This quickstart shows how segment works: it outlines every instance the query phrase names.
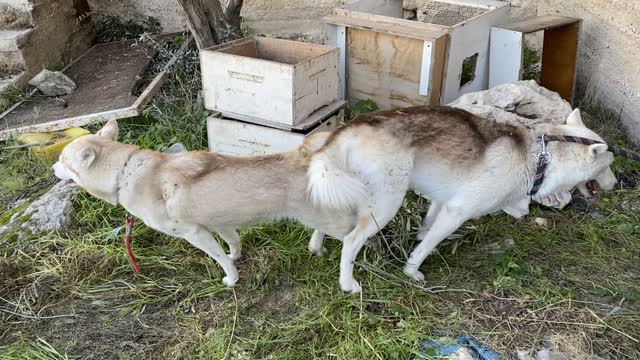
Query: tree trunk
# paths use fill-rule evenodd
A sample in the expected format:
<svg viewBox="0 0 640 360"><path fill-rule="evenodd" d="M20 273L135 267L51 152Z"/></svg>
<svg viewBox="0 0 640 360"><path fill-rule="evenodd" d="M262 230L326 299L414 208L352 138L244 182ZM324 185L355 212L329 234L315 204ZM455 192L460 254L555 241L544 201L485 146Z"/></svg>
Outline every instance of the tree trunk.
<svg viewBox="0 0 640 360"><path fill-rule="evenodd" d="M207 48L221 43L229 39L235 31L239 31L240 27L240 12L243 4L243 0L229 0L227 8L223 10L220 0L177 0L186 12L189 28L199 49Z"/></svg>

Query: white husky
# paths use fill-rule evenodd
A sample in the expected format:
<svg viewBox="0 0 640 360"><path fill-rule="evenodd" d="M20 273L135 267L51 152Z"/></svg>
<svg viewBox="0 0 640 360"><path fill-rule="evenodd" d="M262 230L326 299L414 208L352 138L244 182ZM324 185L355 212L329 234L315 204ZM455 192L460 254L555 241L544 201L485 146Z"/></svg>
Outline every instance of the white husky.
<svg viewBox="0 0 640 360"><path fill-rule="evenodd" d="M331 135L322 148L312 155L308 173L308 190L310 198L317 206L342 209L351 208L357 211L357 224L354 230L345 237L340 267L340 286L345 291L360 291L359 283L353 279L353 262L367 239L390 221L401 205L407 190L412 189L430 199L431 204L418 237L421 242L411 254L403 271L418 281L425 278L418 268L436 246L469 219L502 210L516 217L526 216L531 198L528 194L532 187L541 146L540 135L571 135L603 141L598 135L584 126L579 111L574 109L565 126L546 125L530 129L487 121L463 110L447 107L427 106L372 113L360 116ZM611 190L617 181L610 168L613 158L606 144L584 145L571 143L551 142L545 148L551 155L544 181L533 199L540 202L552 194L565 192L594 180L605 190ZM317 247L323 236L317 236L313 247ZM349 189L347 198L340 189Z"/></svg>

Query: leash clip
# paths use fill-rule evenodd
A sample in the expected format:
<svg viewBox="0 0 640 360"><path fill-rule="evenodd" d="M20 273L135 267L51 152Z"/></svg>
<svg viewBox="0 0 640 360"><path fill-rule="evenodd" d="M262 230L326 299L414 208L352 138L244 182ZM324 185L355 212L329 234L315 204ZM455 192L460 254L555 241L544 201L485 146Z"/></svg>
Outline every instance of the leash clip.
<svg viewBox="0 0 640 360"><path fill-rule="evenodd" d="M539 162L541 158L542 159L544 164L548 164L552 159L552 157L551 153L547 151L545 137L543 134L539 139L540 143L540 150L538 151L537 158Z"/></svg>

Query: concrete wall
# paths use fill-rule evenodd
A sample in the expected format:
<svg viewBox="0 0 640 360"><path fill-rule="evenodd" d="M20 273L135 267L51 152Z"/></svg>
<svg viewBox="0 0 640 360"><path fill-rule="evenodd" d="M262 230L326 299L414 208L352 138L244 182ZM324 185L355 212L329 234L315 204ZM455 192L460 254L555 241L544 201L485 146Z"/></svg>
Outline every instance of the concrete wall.
<svg viewBox="0 0 640 360"><path fill-rule="evenodd" d="M158 19L164 32L174 32L181 31L186 29L186 20L183 9L176 0L89 0L89 4L93 13L98 16L102 15L117 16L127 20L131 19L136 20L145 20L150 16Z"/></svg>
<svg viewBox="0 0 640 360"><path fill-rule="evenodd" d="M68 63L88 49L91 45L93 37L93 23L88 19L82 22L78 22L78 17L89 10L85 0L51 0L49 1L35 3L31 12L34 26L28 38L22 51L27 71L27 79L41 71L43 67L54 68Z"/></svg>
<svg viewBox="0 0 640 360"><path fill-rule="evenodd" d="M296 39L319 42L324 41L324 32L321 18L332 13L334 8L355 0L245 0L242 11L242 15L247 25L255 32L259 34L263 33L275 36Z"/></svg>
<svg viewBox="0 0 640 360"><path fill-rule="evenodd" d="M0 6L7 6L14 9L18 11L27 12L31 11L30 10L30 4L28 0L0 0Z"/></svg>
<svg viewBox="0 0 640 360"><path fill-rule="evenodd" d="M640 143L640 58L639 54L640 44L640 0L540 0L539 14L555 14L583 18L580 38L577 74L578 91L595 90L600 104L614 113L619 114L631 138Z"/></svg>

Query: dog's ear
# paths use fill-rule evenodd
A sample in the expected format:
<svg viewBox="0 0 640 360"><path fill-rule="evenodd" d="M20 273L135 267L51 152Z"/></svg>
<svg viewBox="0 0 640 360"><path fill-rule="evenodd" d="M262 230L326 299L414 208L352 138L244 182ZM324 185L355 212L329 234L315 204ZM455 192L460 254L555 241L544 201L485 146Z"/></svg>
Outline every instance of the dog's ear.
<svg viewBox="0 0 640 360"><path fill-rule="evenodd" d="M578 127L585 127L585 126L582 120L580 110L577 108L572 111L572 112L567 119L566 124L571 126Z"/></svg>
<svg viewBox="0 0 640 360"><path fill-rule="evenodd" d="M80 163L82 167L87 168L92 164L96 157L96 151L93 146L89 145L80 150L77 154L77 159L79 163Z"/></svg>
<svg viewBox="0 0 640 360"><path fill-rule="evenodd" d="M608 149L608 145L604 144L593 144L589 146L589 152L591 156L596 157L601 154L605 153Z"/></svg>
<svg viewBox="0 0 640 360"><path fill-rule="evenodd" d="M105 137L113 141L117 140L119 134L119 130L118 125L116 120L112 119L107 122L102 129L97 132L96 135Z"/></svg>

